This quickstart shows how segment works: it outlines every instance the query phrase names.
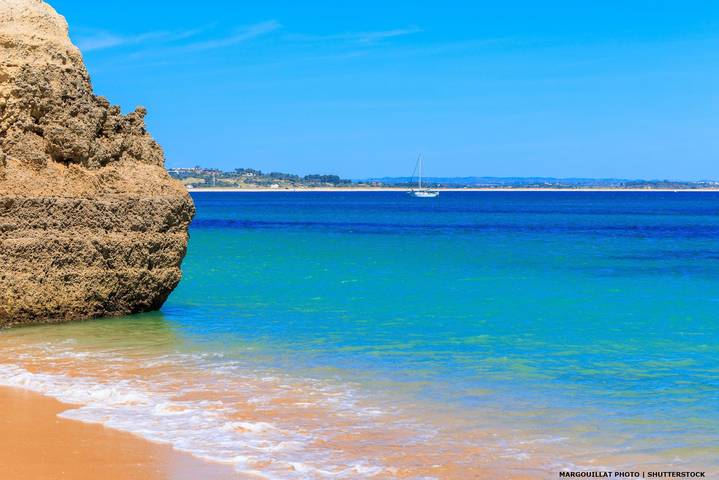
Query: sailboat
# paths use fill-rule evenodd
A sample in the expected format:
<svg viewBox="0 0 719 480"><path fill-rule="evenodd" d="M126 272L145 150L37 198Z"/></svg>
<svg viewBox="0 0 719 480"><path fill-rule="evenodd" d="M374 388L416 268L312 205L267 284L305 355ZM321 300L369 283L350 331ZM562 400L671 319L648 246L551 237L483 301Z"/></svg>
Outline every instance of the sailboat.
<svg viewBox="0 0 719 480"><path fill-rule="evenodd" d="M423 174L423 158L420 154L415 167L415 174L418 170L418 189L412 189L407 192L411 196L419 198L433 198L438 197L440 193L439 191L423 188L422 184Z"/></svg>

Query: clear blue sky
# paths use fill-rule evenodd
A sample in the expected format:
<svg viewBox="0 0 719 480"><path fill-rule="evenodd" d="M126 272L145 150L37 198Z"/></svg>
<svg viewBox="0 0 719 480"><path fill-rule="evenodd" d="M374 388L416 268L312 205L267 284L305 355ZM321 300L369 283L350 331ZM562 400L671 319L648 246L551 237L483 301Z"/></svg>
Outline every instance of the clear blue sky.
<svg viewBox="0 0 719 480"><path fill-rule="evenodd" d="M165 148L169 166L249 167L297 173L336 173L349 178L410 175L417 152L425 152L429 175L560 176L698 179L719 177L719 2L711 0L577 0L413 1L409 0L317 1L263 0L182 2L135 0L90 3L85 0L49 0L70 21L72 38L83 50L97 91L128 111L141 104L149 108L149 128Z"/></svg>

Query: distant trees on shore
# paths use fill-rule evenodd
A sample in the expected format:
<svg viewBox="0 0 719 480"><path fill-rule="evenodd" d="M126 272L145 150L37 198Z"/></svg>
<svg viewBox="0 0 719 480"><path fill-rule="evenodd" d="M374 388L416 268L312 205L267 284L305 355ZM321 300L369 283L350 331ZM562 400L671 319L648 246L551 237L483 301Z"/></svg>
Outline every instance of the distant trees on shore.
<svg viewBox="0 0 719 480"><path fill-rule="evenodd" d="M205 168L198 166L193 168L182 168L168 169L171 176L189 185L232 186L248 185L265 186L275 185L288 187L307 186L337 186L352 185L352 181L336 175L313 174L302 176L280 172L265 173L260 170L248 168L239 168L227 172L216 169Z"/></svg>

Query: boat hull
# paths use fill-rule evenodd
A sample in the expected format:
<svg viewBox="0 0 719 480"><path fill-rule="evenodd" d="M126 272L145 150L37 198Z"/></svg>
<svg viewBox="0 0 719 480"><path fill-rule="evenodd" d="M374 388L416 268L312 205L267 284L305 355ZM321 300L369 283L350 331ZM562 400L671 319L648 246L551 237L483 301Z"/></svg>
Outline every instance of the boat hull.
<svg viewBox="0 0 719 480"><path fill-rule="evenodd" d="M423 190L421 191L417 190L413 190L415 191L411 191L407 192L409 195L418 198L434 198L439 196L440 192L436 191L431 191Z"/></svg>

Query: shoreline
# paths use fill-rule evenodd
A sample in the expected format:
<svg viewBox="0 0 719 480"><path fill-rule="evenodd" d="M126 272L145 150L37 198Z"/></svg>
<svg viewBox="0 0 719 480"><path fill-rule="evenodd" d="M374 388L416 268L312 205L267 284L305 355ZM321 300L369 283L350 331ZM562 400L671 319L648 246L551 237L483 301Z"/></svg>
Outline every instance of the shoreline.
<svg viewBox="0 0 719 480"><path fill-rule="evenodd" d="M626 192L635 193L642 192L653 193L704 193L719 192L719 188L711 189L707 188L697 189L653 189L589 188L508 188L501 187L497 188L443 188L431 189L440 192L595 192L599 193L618 192ZM265 188L240 188L232 187L228 188L218 187L216 188L198 188L188 189L188 193L318 193L347 192L408 192L407 188L380 187L372 188L365 188L361 187L355 188L342 187L332 188L281 188L277 189Z"/></svg>
<svg viewBox="0 0 719 480"><path fill-rule="evenodd" d="M1 386L0 391L0 402L3 406L3 414L0 418L0 428L4 434L0 437L0 478L11 480L45 480L51 478L61 480L94 480L98 478L105 480L190 480L200 478L210 480L228 480L240 478L231 467L198 459L190 454L177 451L169 445L154 443L129 433L95 424L62 418L60 414L73 406L30 390Z"/></svg>

